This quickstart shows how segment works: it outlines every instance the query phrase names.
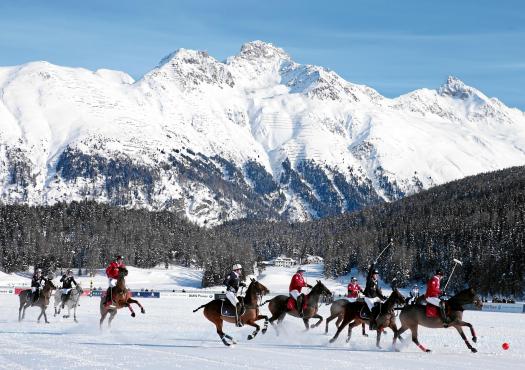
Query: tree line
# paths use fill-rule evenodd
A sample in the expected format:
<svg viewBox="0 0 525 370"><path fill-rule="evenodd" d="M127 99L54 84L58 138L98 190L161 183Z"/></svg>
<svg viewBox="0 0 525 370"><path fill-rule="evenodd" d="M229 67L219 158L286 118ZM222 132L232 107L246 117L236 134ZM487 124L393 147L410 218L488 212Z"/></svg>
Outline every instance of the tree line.
<svg viewBox="0 0 525 370"><path fill-rule="evenodd" d="M394 278L402 285L415 281L425 281L438 267L450 272L455 257L464 263L451 282L452 291L470 284L484 294L523 295L525 259L525 166L470 177L433 188L395 202L370 207L361 211L304 223L277 222L252 218L230 222L214 228L201 228L172 213L120 208L92 202L59 203L52 206L0 205L0 269L8 272L26 269L30 265L53 269L70 266L92 269L104 267L115 254L125 254L127 263L140 267L151 267L163 262L204 268L203 286L219 284L233 263L242 263L246 273L252 273L256 262L283 254L297 258L312 254L324 256L326 277L340 276L355 268L365 272L369 264L388 243L393 243L377 263L383 279L390 283Z"/></svg>

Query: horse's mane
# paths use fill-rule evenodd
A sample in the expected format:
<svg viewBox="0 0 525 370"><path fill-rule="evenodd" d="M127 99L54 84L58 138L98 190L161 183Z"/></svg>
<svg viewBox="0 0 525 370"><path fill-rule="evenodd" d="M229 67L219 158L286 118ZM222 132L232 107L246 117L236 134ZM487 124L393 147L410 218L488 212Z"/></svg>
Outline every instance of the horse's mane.
<svg viewBox="0 0 525 370"><path fill-rule="evenodd" d="M476 294L473 288L468 288L463 290L456 294L448 300L448 302L451 306L460 307L467 304L473 303Z"/></svg>

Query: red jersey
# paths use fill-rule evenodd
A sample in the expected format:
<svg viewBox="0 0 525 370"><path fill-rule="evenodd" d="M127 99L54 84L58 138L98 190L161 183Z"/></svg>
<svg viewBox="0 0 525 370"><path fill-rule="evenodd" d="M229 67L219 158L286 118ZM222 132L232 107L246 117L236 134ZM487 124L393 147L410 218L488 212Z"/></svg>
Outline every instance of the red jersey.
<svg viewBox="0 0 525 370"><path fill-rule="evenodd" d="M350 298L358 298L359 292L363 291L362 290L358 283L349 283L348 286L348 292L347 297Z"/></svg>
<svg viewBox="0 0 525 370"><path fill-rule="evenodd" d="M120 263L120 264L115 261L112 261L106 269L107 278L118 279L119 275L119 267L126 267L124 263Z"/></svg>
<svg viewBox="0 0 525 370"><path fill-rule="evenodd" d="M300 292L302 288L307 286L307 285L304 279L301 275L300 273L296 273L292 278L289 288L289 291L296 290Z"/></svg>
<svg viewBox="0 0 525 370"><path fill-rule="evenodd" d="M441 278L439 275L434 275L427 283L427 287L425 295L425 297L439 297L441 294L440 284Z"/></svg>

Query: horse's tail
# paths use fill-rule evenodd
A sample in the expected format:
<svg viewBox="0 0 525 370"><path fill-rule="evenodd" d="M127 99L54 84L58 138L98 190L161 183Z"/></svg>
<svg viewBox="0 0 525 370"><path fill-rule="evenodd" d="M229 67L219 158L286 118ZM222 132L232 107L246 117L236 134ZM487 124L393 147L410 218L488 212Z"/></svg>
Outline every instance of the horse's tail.
<svg viewBox="0 0 525 370"><path fill-rule="evenodd" d="M199 307L193 310L194 313L201 309L202 308L203 308L208 304L203 304L205 305L202 305Z"/></svg>
<svg viewBox="0 0 525 370"><path fill-rule="evenodd" d="M265 305L267 303L271 301L271 299L269 299L259 305L259 307L261 307Z"/></svg>

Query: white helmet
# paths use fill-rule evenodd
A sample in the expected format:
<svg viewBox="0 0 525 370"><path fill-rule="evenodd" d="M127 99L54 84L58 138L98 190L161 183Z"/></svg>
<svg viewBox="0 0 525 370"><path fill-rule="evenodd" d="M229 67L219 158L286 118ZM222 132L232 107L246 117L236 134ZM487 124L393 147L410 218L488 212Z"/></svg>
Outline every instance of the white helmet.
<svg viewBox="0 0 525 370"><path fill-rule="evenodd" d="M242 268L241 264L234 264L232 268L233 271L237 270L242 269Z"/></svg>

